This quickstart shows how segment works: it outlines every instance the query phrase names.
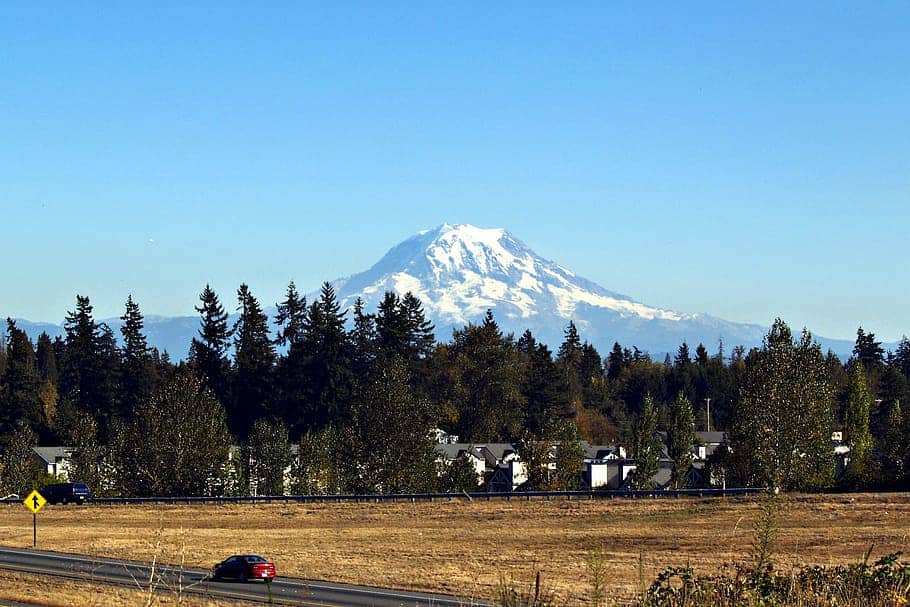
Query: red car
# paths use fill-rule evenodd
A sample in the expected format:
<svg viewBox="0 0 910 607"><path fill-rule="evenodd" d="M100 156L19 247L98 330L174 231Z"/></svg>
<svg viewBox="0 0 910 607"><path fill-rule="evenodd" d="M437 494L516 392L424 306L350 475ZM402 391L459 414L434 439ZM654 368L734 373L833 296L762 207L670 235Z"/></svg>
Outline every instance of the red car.
<svg viewBox="0 0 910 607"><path fill-rule="evenodd" d="M212 580L218 580L228 578L235 579L241 582L245 582L249 580L261 579L270 583L276 576L276 570L273 563L258 555L234 555L215 565L212 572Z"/></svg>

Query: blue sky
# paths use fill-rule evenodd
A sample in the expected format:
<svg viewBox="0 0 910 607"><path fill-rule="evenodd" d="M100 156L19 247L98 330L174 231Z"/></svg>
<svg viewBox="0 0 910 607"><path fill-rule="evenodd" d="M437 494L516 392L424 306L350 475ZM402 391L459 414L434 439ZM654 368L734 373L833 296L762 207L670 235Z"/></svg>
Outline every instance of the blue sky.
<svg viewBox="0 0 910 607"><path fill-rule="evenodd" d="M146 314L189 314L207 281L232 305L235 288L245 280L264 304L277 302L291 278L304 290L368 267L397 242L420 230L446 222L506 228L541 254L606 287L654 305L765 324L778 317L827 337L852 338L859 324L891 341L910 331L907 233L910 206L910 3L761 3L695 7L674 3L575 3L550 7L525 3L313 3L155 3L145 7L31 3L0 8L0 314L59 323L79 293L91 296L98 317L119 315L130 292Z"/></svg>

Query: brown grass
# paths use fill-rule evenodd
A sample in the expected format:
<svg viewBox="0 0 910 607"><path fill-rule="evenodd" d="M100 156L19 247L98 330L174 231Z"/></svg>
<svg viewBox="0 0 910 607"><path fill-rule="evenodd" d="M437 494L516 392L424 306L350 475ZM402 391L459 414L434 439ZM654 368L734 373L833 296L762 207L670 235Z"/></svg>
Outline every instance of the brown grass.
<svg viewBox="0 0 910 607"><path fill-rule="evenodd" d="M702 574L716 572L723 563L748 560L757 505L753 499L603 500L593 501L464 501L420 503L283 504L47 507L39 516L39 548L149 561L157 552L160 560L207 568L230 553L253 551L273 558L281 575L440 592L489 599L502 577L526 586L539 569L545 586L564 598L585 598L591 593L588 563L596 548L601 550L608 597L628 599L640 588L639 558L642 554L645 581L667 566L689 564ZM873 556L907 550L910 536L910 494L789 496L780 515L780 530L774 560L778 567L857 562L873 544ZM31 546L31 515L23 506L0 509L0 544L19 547Z"/></svg>
<svg viewBox="0 0 910 607"><path fill-rule="evenodd" d="M76 604L85 607L119 607L123 605L162 607L177 605L184 607L226 607L240 604L235 602L217 601L185 594L181 596L171 593L156 593L150 596L145 590L113 586L105 586L103 592L99 592L98 587L93 583L46 577L34 574L24 574L0 570L0 600L10 600L49 607L71 607Z"/></svg>

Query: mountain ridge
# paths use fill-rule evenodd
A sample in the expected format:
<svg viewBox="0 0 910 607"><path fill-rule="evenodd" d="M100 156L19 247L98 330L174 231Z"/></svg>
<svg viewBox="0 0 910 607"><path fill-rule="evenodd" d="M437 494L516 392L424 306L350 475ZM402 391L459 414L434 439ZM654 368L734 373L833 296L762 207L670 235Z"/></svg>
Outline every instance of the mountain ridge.
<svg viewBox="0 0 910 607"><path fill-rule="evenodd" d="M692 346L701 342L712 351L721 339L727 352L735 345L760 346L768 327L757 324L730 322L704 313L684 313L648 305L618 292L609 290L561 265L536 254L530 247L503 228L481 228L468 224L445 224L421 231L393 246L369 269L331 281L342 308L351 308L358 297L363 299L366 311L374 312L387 290L402 295L409 291L422 301L427 318L436 325L436 338L441 341L449 339L452 330L470 323L480 323L489 308L504 332L520 335L527 329L553 349L557 348L570 321L575 322L581 336L605 355L615 342L659 356L674 352L684 340ZM200 319L195 316L166 317L153 315L145 316L145 330L149 343L176 358L185 358L192 338L196 336ZM63 333L63 326L17 319L17 323L34 339L44 330L54 337ZM821 345L843 357L852 351L853 342L815 337ZM120 318L104 319L119 339ZM317 292L307 294L308 301L313 301ZM265 306L271 317L275 306Z"/></svg>

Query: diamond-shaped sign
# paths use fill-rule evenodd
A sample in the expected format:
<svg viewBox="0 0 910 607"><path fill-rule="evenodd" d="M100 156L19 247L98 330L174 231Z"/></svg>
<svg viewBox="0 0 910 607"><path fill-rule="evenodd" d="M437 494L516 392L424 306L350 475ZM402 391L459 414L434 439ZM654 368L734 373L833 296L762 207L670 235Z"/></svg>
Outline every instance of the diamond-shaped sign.
<svg viewBox="0 0 910 607"><path fill-rule="evenodd" d="M34 514L37 514L44 506L47 502L46 500L37 490L33 490L23 501L24 505Z"/></svg>

